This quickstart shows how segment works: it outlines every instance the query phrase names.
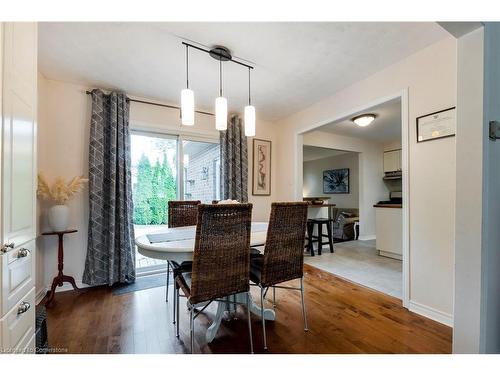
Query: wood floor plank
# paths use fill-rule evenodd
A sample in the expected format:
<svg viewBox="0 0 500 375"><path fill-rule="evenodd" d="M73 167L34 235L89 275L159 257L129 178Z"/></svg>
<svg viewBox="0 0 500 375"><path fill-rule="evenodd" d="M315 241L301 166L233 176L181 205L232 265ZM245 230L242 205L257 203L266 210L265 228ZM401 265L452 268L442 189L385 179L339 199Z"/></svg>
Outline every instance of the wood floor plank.
<svg viewBox="0 0 500 375"><path fill-rule="evenodd" d="M400 300L353 283L305 264L305 297L308 316L309 332L304 332L299 292L289 290L277 290L276 321L266 323L269 353L451 353L452 328L410 312L402 307ZM188 314L185 302L181 298L180 327L180 339L175 338L175 327L172 323L172 301L165 303L165 287L149 289L121 295L114 295L110 287L88 288L83 293L65 292L57 293L55 306L47 310L48 320L49 344L53 347L66 349L70 353L187 353L189 349L189 331ZM215 315L215 306L211 306L197 318L195 329L195 351L199 353L249 353L249 341L245 310L239 307L235 319L224 320L215 340L208 345L205 340L205 332ZM263 354L262 335L262 325L258 317L252 316L252 323L255 352ZM253 295L258 301L258 288L252 288ZM294 287L298 282L290 282Z"/></svg>

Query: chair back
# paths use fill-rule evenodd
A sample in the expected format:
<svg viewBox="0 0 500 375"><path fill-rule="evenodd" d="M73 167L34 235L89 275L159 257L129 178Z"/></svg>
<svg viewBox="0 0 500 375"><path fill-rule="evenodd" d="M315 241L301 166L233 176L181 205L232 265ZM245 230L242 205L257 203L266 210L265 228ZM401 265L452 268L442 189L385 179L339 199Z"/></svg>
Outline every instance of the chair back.
<svg viewBox="0 0 500 375"><path fill-rule="evenodd" d="M170 228L188 226L192 226L196 225L197 221L198 210L197 208L201 201L197 200L195 201L168 201L168 227Z"/></svg>
<svg viewBox="0 0 500 375"><path fill-rule="evenodd" d="M302 277L303 273L304 246L307 218L308 202L279 202L277 203L272 203L266 242L264 252L261 282L262 286L268 286Z"/></svg>
<svg viewBox="0 0 500 375"><path fill-rule="evenodd" d="M190 303L196 303L210 300L237 293L249 291L249 271L250 249L251 220L252 204L218 204L214 205L200 204L198 208L198 218L193 259Z"/></svg>

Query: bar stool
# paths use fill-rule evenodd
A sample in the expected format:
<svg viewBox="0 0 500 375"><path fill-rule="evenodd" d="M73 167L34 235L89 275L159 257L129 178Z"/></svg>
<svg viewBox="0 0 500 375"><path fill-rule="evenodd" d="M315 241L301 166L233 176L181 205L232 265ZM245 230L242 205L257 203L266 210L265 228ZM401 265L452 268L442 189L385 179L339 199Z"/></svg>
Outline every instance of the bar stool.
<svg viewBox="0 0 500 375"><path fill-rule="evenodd" d="M313 219L307 219L307 240L308 238L307 248L312 256L314 256L314 250L313 243L316 242L318 243L318 255L322 255L322 245L329 244L330 252L334 253L333 239L332 230L332 226L333 220L326 218L315 218ZM323 225L326 225L327 232L325 235L323 232ZM314 227L317 226L317 235L314 235ZM327 237L327 242L322 240Z"/></svg>

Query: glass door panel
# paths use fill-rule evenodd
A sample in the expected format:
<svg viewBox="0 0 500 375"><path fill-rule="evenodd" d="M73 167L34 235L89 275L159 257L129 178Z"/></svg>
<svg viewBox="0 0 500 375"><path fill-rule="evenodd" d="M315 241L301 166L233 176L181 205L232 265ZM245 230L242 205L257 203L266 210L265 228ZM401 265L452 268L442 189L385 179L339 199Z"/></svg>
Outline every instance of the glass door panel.
<svg viewBox="0 0 500 375"><path fill-rule="evenodd" d="M203 203L210 203L214 200L220 200L220 151L219 144L216 143L188 140L182 140L183 158L183 190L184 200L199 200Z"/></svg>
<svg viewBox="0 0 500 375"><path fill-rule="evenodd" d="M134 132L131 136L131 149L132 185L134 209L133 218L135 229L135 236L140 236L167 226L168 220L168 200L177 200L177 137L160 136ZM144 257L136 252L136 269L139 273L166 267L166 262Z"/></svg>

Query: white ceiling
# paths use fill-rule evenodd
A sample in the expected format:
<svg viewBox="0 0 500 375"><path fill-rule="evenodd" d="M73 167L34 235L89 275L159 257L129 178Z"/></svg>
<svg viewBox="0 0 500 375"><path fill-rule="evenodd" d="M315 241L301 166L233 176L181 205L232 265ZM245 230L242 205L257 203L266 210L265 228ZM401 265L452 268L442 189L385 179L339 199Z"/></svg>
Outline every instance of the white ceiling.
<svg viewBox="0 0 500 375"><path fill-rule="evenodd" d="M344 151L314 146L304 145L303 148L303 160L304 162L336 156L342 155L350 152Z"/></svg>
<svg viewBox="0 0 500 375"><path fill-rule="evenodd" d="M381 143L395 141L401 139L401 99L395 99L357 113L354 113L346 119L341 120L328 124L316 129L317 130L323 131L335 134L359 138L373 141ZM377 116L373 122L367 127L361 127L353 123L351 119L355 116L364 113L373 113Z"/></svg>
<svg viewBox="0 0 500 375"><path fill-rule="evenodd" d="M50 23L39 23L39 69L47 78L111 89L122 89L130 95L140 96L172 103L179 103L181 90L185 85L185 50L181 44L182 39L192 40L207 46L219 44L227 46L235 56L252 62L257 66L252 74L252 98L259 117L265 120L277 120L299 111L349 85L374 73L445 37L448 33L437 24L432 22L418 23L179 23ZM193 50L190 54L190 83L194 91L197 109L212 110L214 100L218 93L218 63L206 54ZM241 111L247 100L247 70L239 65L225 63L225 93L231 111Z"/></svg>

